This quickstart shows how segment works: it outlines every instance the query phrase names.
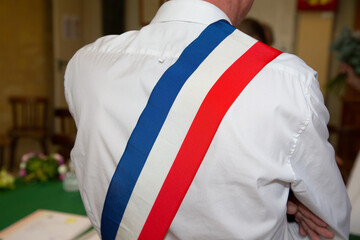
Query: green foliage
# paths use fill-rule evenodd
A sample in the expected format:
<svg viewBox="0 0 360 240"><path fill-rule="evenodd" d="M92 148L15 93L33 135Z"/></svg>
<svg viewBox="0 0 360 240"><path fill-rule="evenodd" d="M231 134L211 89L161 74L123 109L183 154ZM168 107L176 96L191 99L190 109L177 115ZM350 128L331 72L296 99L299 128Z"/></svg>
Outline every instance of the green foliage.
<svg viewBox="0 0 360 240"><path fill-rule="evenodd" d="M0 172L0 189L14 189L15 187L14 183L15 179L14 177L6 172L5 169L2 169Z"/></svg>
<svg viewBox="0 0 360 240"><path fill-rule="evenodd" d="M49 180L56 179L63 179L64 175L66 171L66 166L64 166L64 161L62 156L58 154L53 154L49 156L46 156L40 153L32 152L23 155L21 164L20 165L20 170L19 175L23 178L25 182L31 182L38 181L45 182ZM64 167L63 172L59 172L60 166Z"/></svg>
<svg viewBox="0 0 360 240"><path fill-rule="evenodd" d="M342 62L344 62L350 65L354 70L356 74L360 75L360 41L356 37L352 35L351 31L347 28L343 28L343 29L339 37L331 44L330 49L337 52L337 58Z"/></svg>
<svg viewBox="0 0 360 240"><path fill-rule="evenodd" d="M330 50L337 52L337 57L341 62L346 63L352 67L357 75L360 75L360 40L354 36L348 28L343 28L341 33L337 39L330 45ZM346 78L346 74L340 73L339 75L329 81L327 85L328 89L338 91L345 85Z"/></svg>
<svg viewBox="0 0 360 240"><path fill-rule="evenodd" d="M27 176L26 175L24 179L26 182L30 182L38 180L45 182L49 180L49 179L53 179L57 177L58 175L57 169L59 165L57 161L53 159L42 159L36 156L34 156L28 160L26 168Z"/></svg>

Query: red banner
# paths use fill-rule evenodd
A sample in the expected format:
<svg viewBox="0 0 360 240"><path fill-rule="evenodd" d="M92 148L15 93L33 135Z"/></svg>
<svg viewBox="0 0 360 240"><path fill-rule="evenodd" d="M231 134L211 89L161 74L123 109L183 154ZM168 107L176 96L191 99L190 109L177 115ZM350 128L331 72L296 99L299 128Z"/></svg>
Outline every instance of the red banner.
<svg viewBox="0 0 360 240"><path fill-rule="evenodd" d="M338 8L337 7L338 0L298 0L298 10L300 11L313 10L330 11L334 11Z"/></svg>

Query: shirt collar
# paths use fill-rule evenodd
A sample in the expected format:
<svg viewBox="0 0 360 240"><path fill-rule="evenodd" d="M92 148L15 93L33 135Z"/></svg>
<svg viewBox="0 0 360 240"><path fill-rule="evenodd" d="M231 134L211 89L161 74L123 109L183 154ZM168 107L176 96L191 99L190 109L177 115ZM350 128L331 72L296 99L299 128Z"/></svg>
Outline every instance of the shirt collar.
<svg viewBox="0 0 360 240"><path fill-rule="evenodd" d="M173 21L190 22L203 24L208 25L219 20L223 19L231 23L230 19L227 16L224 12L214 5L202 0L172 0L166 2L161 6L156 15L151 22L152 23L166 22Z"/></svg>

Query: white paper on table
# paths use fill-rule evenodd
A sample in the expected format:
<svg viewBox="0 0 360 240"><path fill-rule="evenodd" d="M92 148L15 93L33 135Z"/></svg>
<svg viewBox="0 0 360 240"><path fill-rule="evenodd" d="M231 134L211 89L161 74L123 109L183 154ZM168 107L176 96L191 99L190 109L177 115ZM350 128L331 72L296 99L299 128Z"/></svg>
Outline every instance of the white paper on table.
<svg viewBox="0 0 360 240"><path fill-rule="evenodd" d="M75 240L101 240L100 236L97 234L96 230L92 229L94 230L92 230L78 238Z"/></svg>
<svg viewBox="0 0 360 240"><path fill-rule="evenodd" d="M71 240L75 238L90 228L91 224L88 218L85 216L46 210L38 210L24 218L10 226L4 230L0 232L0 240L17 240L21 239L34 240Z"/></svg>

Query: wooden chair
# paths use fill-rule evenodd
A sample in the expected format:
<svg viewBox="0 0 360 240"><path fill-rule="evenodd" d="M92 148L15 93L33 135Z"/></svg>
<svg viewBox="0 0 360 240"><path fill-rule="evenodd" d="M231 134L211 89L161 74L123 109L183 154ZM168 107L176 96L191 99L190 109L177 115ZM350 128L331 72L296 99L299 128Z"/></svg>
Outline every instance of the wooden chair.
<svg viewBox="0 0 360 240"><path fill-rule="evenodd" d="M6 136L0 136L0 170L5 167L5 149L8 144L8 140Z"/></svg>
<svg viewBox="0 0 360 240"><path fill-rule="evenodd" d="M341 173L344 181L346 184L348 178L350 174L355 160L360 148L360 126L340 126L328 125L330 136L336 136L338 143L334 146L336 154L344 161L339 167Z"/></svg>
<svg viewBox="0 0 360 240"><path fill-rule="evenodd" d="M76 128L75 123L68 109L64 108L59 108L54 110L54 120L55 118L54 126L54 132L51 138L52 143L56 145L59 145L59 149L58 152L62 155L64 156L65 160L68 160L70 158L70 154L71 150L73 147L75 142L76 132Z"/></svg>
<svg viewBox="0 0 360 240"><path fill-rule="evenodd" d="M48 127L48 99L44 97L26 97L14 96L9 98L10 103L12 108L12 116L13 120L12 124L12 128L9 130L8 135L10 142L10 170L14 170L18 163L15 158L16 152L17 143L20 138L30 138L38 141L42 148L43 153L47 155L47 148L46 141L49 136Z"/></svg>

